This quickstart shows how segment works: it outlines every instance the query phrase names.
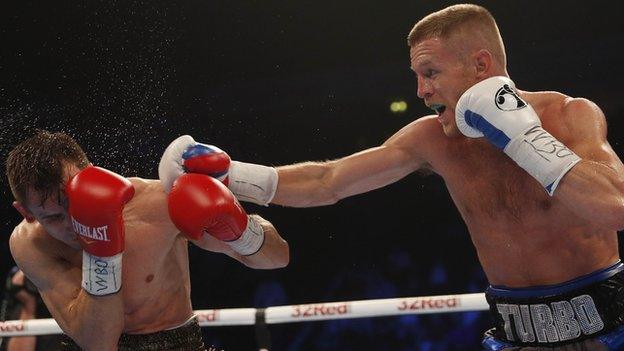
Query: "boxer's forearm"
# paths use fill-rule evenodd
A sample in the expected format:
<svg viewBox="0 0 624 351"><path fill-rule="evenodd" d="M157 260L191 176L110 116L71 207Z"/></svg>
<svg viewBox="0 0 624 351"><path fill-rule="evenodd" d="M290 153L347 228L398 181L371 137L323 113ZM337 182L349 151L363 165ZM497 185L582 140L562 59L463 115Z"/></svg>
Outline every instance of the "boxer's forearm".
<svg viewBox="0 0 624 351"><path fill-rule="evenodd" d="M288 244L279 234L272 224L269 222L260 218L259 219L264 231L264 241L262 246L258 252L252 255L240 257L240 261L248 267L256 269L271 269L282 268L288 265L289 261L289 248Z"/></svg>
<svg viewBox="0 0 624 351"><path fill-rule="evenodd" d="M574 167L563 179L554 197L561 201L578 216L613 230L624 230L624 174L619 174L609 167L598 162L583 160Z"/></svg>
<svg viewBox="0 0 624 351"><path fill-rule="evenodd" d="M393 137L381 146L370 148L336 160L321 162L308 162L277 168L279 179L275 196L271 203L288 206L301 207L309 207L333 204L342 199L383 187L399 180L424 166L425 161L404 138L416 136L405 131L404 136Z"/></svg>
<svg viewBox="0 0 624 351"><path fill-rule="evenodd" d="M65 330L81 347L87 350L117 350L117 346L119 338L123 330L124 322L124 314L122 298L122 292L103 296L92 296L82 289L75 300L71 302L66 311L65 318L66 325L69 330Z"/></svg>
<svg viewBox="0 0 624 351"><path fill-rule="evenodd" d="M327 162L307 162L293 165L278 167L279 182L272 203L285 206L298 207L310 207L334 204L340 199L329 184L330 174L332 170L331 163Z"/></svg>

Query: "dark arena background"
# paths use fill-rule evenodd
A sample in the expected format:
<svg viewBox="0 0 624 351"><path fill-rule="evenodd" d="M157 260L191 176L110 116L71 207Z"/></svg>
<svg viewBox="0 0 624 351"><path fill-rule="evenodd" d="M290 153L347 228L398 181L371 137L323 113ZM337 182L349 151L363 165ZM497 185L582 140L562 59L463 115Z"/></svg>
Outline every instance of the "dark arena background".
<svg viewBox="0 0 624 351"><path fill-rule="evenodd" d="M416 96L416 81L410 69L406 35L417 20L454 2L440 1L97 1L4 1L0 6L0 153L3 163L10 149L37 129L67 132L81 144L94 163L124 175L156 178L158 159L168 143L180 134L191 134L199 141L218 145L237 160L272 165L337 158L379 144L408 123L430 112ZM468 233L440 177L414 174L386 188L343 200L334 206L302 209L244 204L246 209L271 220L291 246L291 263L287 268L268 271L252 270L227 257L189 246L194 309L256 307L333 301L481 292L488 286ZM620 157L624 157L623 27L623 5L617 1L478 1L495 15L506 44L510 74L519 88L527 90L553 90L595 101L605 112L609 126L609 141ZM479 350L480 337L492 322L485 312L401 316L271 325L272 350ZM257 350L254 327L204 327L205 343L219 350ZM13 265L7 239L21 218L11 206L12 198L4 175L0 187L1 235L0 274L6 274ZM401 100L406 111L391 111Z"/></svg>

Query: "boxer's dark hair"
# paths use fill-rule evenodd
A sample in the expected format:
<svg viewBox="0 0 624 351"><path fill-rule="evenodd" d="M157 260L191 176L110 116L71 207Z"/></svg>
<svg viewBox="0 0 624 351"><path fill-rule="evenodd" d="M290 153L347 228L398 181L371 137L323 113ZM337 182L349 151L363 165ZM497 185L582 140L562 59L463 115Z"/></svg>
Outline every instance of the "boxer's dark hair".
<svg viewBox="0 0 624 351"><path fill-rule="evenodd" d="M17 201L26 204L29 189L35 190L41 198L41 205L53 194L57 194L61 190L64 166L68 163L75 165L81 169L89 165L87 156L75 140L65 133L59 132L53 133L39 129L35 135L23 141L14 148L9 154L6 161L6 173L12 193Z"/></svg>

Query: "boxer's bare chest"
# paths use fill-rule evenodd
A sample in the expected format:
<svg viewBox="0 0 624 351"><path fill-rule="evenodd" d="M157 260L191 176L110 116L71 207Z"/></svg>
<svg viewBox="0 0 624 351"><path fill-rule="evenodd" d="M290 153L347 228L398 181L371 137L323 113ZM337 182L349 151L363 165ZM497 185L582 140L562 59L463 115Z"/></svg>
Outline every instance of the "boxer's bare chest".
<svg viewBox="0 0 624 351"><path fill-rule="evenodd" d="M444 166L440 171L446 183L448 189L464 219L469 223L486 222L490 224L498 223L512 225L534 222L541 217L550 217L549 212L557 209L557 204L549 197L536 181L499 150L491 146L484 140L464 140L449 145L445 159Z"/></svg>
<svg viewBox="0 0 624 351"><path fill-rule="evenodd" d="M126 313L134 313L153 300L162 299L169 290L178 290L182 286L188 285L188 265L187 242L181 237L148 223L132 222L125 224L125 248L123 254L123 290ZM66 253L62 255L67 258L72 266L80 268L82 264L82 251L65 248Z"/></svg>
<svg viewBox="0 0 624 351"><path fill-rule="evenodd" d="M435 154L436 171L443 177L454 201L467 224L483 227L498 225L509 227L515 225L530 227L561 227L567 224L578 225L570 218L565 217L570 214L567 209L555 199L547 195L541 185L499 149L492 145L483 138L471 139L462 137L456 138L448 138L441 136L440 144L444 146L439 148ZM556 125L553 121L558 117L552 115L554 110L548 107L550 103L541 102L536 105L531 101L543 121L544 127L557 134Z"/></svg>
<svg viewBox="0 0 624 351"><path fill-rule="evenodd" d="M129 224L126 228L126 246L123 259L124 297L127 312L131 312L141 307L146 301L162 297L166 290L174 289L185 284L185 280L188 280L188 261L186 247L186 241L181 238L172 238L173 233L165 232L162 228L158 228L148 224Z"/></svg>
<svg viewBox="0 0 624 351"><path fill-rule="evenodd" d="M146 185L133 179L137 193L133 202L129 203L123 213L125 232L125 248L123 260L123 267L124 299L127 313L131 313L145 305L169 295L171 290L176 290L188 284L188 270L187 241L177 235L178 231L169 220L165 198L159 187L154 184Z"/></svg>

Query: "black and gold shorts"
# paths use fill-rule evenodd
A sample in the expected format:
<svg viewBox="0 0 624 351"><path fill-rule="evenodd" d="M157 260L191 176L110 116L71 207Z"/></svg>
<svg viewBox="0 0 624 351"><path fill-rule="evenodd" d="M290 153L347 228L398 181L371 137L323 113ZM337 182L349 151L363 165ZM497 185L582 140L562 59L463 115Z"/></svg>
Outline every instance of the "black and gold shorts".
<svg viewBox="0 0 624 351"><path fill-rule="evenodd" d="M165 330L147 334L122 334L119 341L118 348L119 351L158 351L162 350L181 351L206 351L202 337L202 331L195 317L183 325L173 329ZM68 351L80 351L81 349L74 341L64 334L61 341L61 350Z"/></svg>

